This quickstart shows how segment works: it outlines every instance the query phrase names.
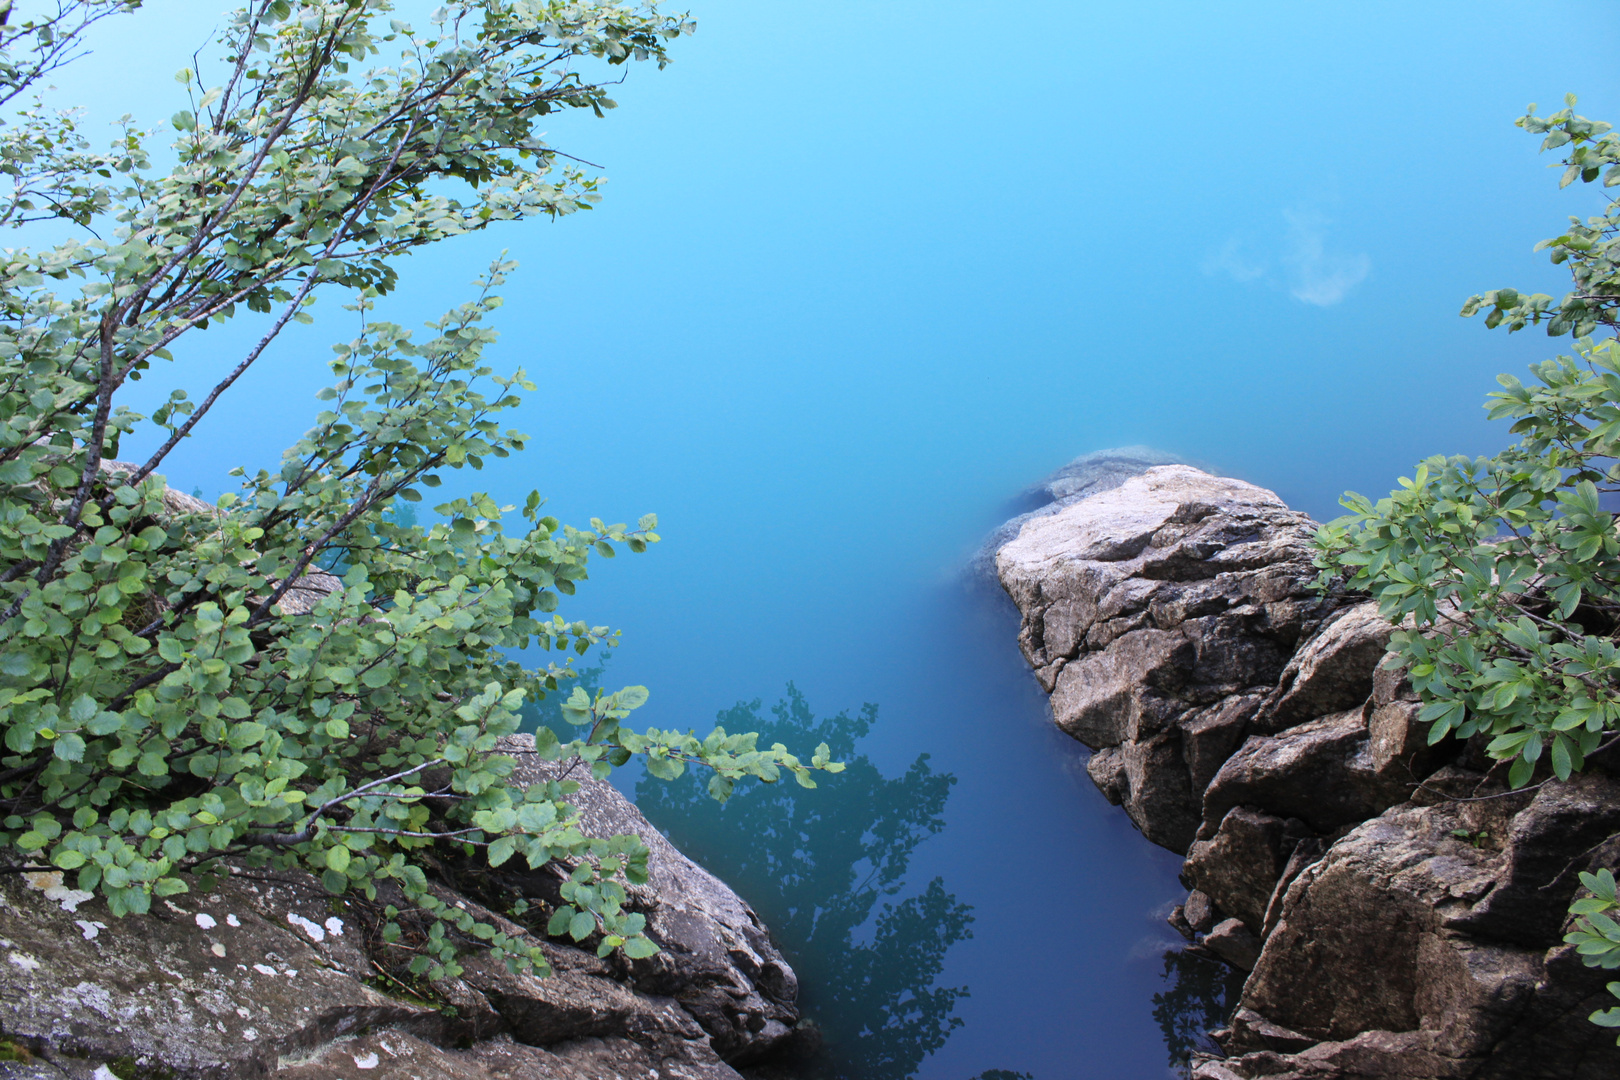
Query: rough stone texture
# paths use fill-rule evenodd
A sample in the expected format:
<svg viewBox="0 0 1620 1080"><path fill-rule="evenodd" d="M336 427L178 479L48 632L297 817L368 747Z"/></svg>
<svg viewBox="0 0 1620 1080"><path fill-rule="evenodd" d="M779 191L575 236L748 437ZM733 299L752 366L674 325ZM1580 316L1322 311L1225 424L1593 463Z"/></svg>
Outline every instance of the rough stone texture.
<svg viewBox="0 0 1620 1080"><path fill-rule="evenodd" d="M1237 918L1230 918L1216 925L1203 940L1203 947L1232 966L1245 970L1253 970L1261 953L1262 941Z"/></svg>
<svg viewBox="0 0 1620 1080"><path fill-rule="evenodd" d="M1275 732L1320 716L1360 706L1373 691L1374 672L1384 657L1393 627L1378 615L1377 603L1365 602L1339 613L1292 657L1269 698L1250 724L1255 731Z"/></svg>
<svg viewBox="0 0 1620 1080"><path fill-rule="evenodd" d="M1154 468L1103 493L1026 522L998 556L999 578L1021 612L1020 645L1051 700L1054 722L1095 751L1087 771L1150 839L1187 855L1182 877L1192 890L1172 924L1200 940L1190 947L1252 970L1230 1028L1215 1033L1229 1057L1196 1061L1191 1075L1204 1080L1372 1080L1492 1080L1620 1077L1620 1047L1586 1015L1613 1002L1603 987L1613 974L1586 968L1560 938L1580 870L1620 863L1620 786L1615 763L1597 758L1575 779L1515 795L1490 778L1481 740L1429 747L1413 688L1386 654L1391 628L1369 603L1346 604L1311 592L1308 542L1314 525L1259 488L1175 466Z"/></svg>
<svg viewBox="0 0 1620 1080"><path fill-rule="evenodd" d="M1283 818L1237 806L1227 813L1213 839L1192 844L1182 874L1224 911L1242 921L1251 931L1258 932L1263 927L1268 903L1296 842Z"/></svg>
<svg viewBox="0 0 1620 1080"><path fill-rule="evenodd" d="M1149 447L1133 446L1098 451L1078 457L1014 499L1007 510L1012 516L989 535L969 561L967 569L970 580L994 582L996 576L996 555L1005 544L1017 536L1024 523L1032 518L1051 515L1080 500L1115 487L1155 466L1179 463L1181 458Z"/></svg>
<svg viewBox="0 0 1620 1080"><path fill-rule="evenodd" d="M442 1037L444 1021L436 1012L384 996L357 980L369 967L341 926L313 880L289 877L295 884L228 880L210 897L181 896L157 902L149 915L116 920L101 901L60 885L60 874L0 876L0 991L6 1033L70 1076L88 1076L98 1065L123 1060L180 1077L249 1077L269 1074L280 1055L303 1052L366 1026L388 1026Z"/></svg>
<svg viewBox="0 0 1620 1080"><path fill-rule="evenodd" d="M1195 888L1190 893L1183 907L1184 916L1190 927L1197 933L1207 933L1218 920L1218 910L1210 896Z"/></svg>
<svg viewBox="0 0 1620 1080"><path fill-rule="evenodd" d="M630 833L640 836L650 849L648 885L630 887L633 908L647 915L649 934L663 947L659 955L632 965L637 988L675 998L709 1033L718 1052L729 1061L744 1062L763 1056L788 1036L796 1020L797 979L756 913L728 887L672 846L613 785L578 773L572 776L582 787L570 800L582 813L580 828L585 835L605 838ZM562 766L534 756L532 735L514 735L502 741L501 751L514 754L519 764L508 782L521 787L555 777Z"/></svg>
<svg viewBox="0 0 1620 1080"><path fill-rule="evenodd" d="M1585 968L1558 939L1559 926L1574 890L1572 863L1584 869L1594 833L1617 828L1613 778L1591 775L1526 796L1479 802L1396 807L1354 829L1289 885L1279 920L1243 993L1243 1006L1267 1021L1323 1042L1298 1056L1301 1076L1532 1077L1620 1075L1620 1047L1584 1017L1602 1005L1604 973ZM1276 1063L1263 1056L1228 1063L1238 1076L1269 1076ZM1244 1042L1240 1025L1234 1034L1237 1050L1278 1049ZM1578 828L1583 811L1610 822Z"/></svg>
<svg viewBox="0 0 1620 1080"><path fill-rule="evenodd" d="M564 1052L524 1044L502 1035L462 1051L448 1050L407 1033L389 1030L335 1041L311 1056L284 1059L277 1076L293 1080L545 1080L588 1080L665 1076L682 1080L737 1080L737 1073L718 1058L704 1041L698 1040L652 1048L626 1037L584 1038L568 1045Z"/></svg>
<svg viewBox="0 0 1620 1080"><path fill-rule="evenodd" d="M1184 853L1203 817L1200 792L1243 738L1250 716L1274 689L1303 634L1338 607L1311 591L1310 518L1288 509L1272 492L1181 465L1155 467L1050 515L1029 519L996 556L999 578L1021 612L1020 647L1052 699L1053 717L1062 729L1098 752L1116 749L1091 771L1107 795L1120 801L1145 836Z"/></svg>
<svg viewBox="0 0 1620 1080"><path fill-rule="evenodd" d="M220 1080L285 1074L309 1080L344 1077L609 1080L656 1075L703 1080L738 1080L732 1064L758 1059L785 1038L796 1019L796 979L752 911L726 887L671 847L611 785L587 780L576 798L586 833L605 836L635 831L651 848L649 885L635 887L633 901L664 950L656 957L616 967L572 946L541 942L556 974L544 979L515 975L474 951L463 956L464 975L435 986L456 1008L454 1016L379 992L389 986L358 947L342 906L303 873L230 877L207 897L184 895L157 902L147 916L114 919L101 901L62 885L60 874L0 875L0 1030L35 1056L33 1063L0 1063L0 1076L107 1080L95 1070L111 1064L174 1080ZM442 889L439 895L515 936L524 930L466 898ZM516 782L532 782L556 767L522 757ZM518 736L507 749L533 748Z"/></svg>
<svg viewBox="0 0 1620 1080"><path fill-rule="evenodd" d="M1240 805L1263 807L1271 813L1301 819L1319 834L1328 834L1346 825L1362 821L1407 798L1414 786L1379 772L1371 753L1369 731L1362 707L1306 722L1276 735L1252 735L1224 764L1204 794L1203 833L1211 836L1230 808Z"/></svg>

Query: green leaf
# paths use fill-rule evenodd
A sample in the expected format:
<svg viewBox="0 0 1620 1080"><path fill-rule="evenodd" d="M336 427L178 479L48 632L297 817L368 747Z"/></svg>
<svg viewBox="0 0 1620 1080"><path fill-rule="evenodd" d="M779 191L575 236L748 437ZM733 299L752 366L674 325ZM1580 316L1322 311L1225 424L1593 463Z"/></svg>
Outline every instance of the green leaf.
<svg viewBox="0 0 1620 1080"><path fill-rule="evenodd" d="M596 923L594 918L589 912L579 911L574 914L568 926L568 934L576 942L583 941L592 935L596 930Z"/></svg>
<svg viewBox="0 0 1620 1080"><path fill-rule="evenodd" d="M351 860L350 852L344 847L340 845L327 849L326 854L326 868L341 874L348 870Z"/></svg>
<svg viewBox="0 0 1620 1080"><path fill-rule="evenodd" d="M64 733L55 741L53 747L54 756L61 760L71 762L79 762L83 760L86 746L82 737L75 733Z"/></svg>
<svg viewBox="0 0 1620 1080"><path fill-rule="evenodd" d="M76 869L84 865L86 861L86 857L81 851L63 848L59 848L53 854L51 860L52 864L63 870L69 870Z"/></svg>
<svg viewBox="0 0 1620 1080"><path fill-rule="evenodd" d="M633 959L644 959L657 954L660 950L656 944L644 936L636 936L626 940L622 948L625 955Z"/></svg>

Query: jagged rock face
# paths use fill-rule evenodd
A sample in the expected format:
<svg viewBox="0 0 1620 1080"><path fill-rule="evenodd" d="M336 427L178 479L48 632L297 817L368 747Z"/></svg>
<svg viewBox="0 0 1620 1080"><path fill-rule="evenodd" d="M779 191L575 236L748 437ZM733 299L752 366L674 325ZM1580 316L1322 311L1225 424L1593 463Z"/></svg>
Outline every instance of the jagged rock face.
<svg viewBox="0 0 1620 1080"><path fill-rule="evenodd" d="M575 800L583 813L582 832L606 837L633 831L648 841L650 883L634 890L633 905L644 912L662 953L623 969L575 947L541 942L555 973L544 979L512 974L474 949L463 956L464 975L435 985L453 1013L402 996L359 947L354 923L309 874L279 872L228 877L208 896L183 895L157 902L149 915L114 919L100 900L62 885L59 875L0 875L0 1032L34 1060L0 1063L0 1076L109 1080L108 1068L169 1080L220 1080L284 1074L304 1080L367 1077L444 1080L604 1080L665 1074L701 1080L739 1080L730 1063L757 1059L781 1043L796 1020L796 979L751 908L663 839L611 785L588 780ZM524 929L467 898L440 889L440 896L515 937ZM531 783L554 766L521 757L516 783ZM526 737L515 737L505 749L522 752Z"/></svg>
<svg viewBox="0 0 1620 1080"><path fill-rule="evenodd" d="M603 838L626 834L639 835L650 849L648 885L631 887L632 905L647 915L649 932L663 949L658 955L631 965L637 987L673 997L706 1029L718 1051L730 1061L745 1063L765 1055L787 1037L796 1021L797 978L754 910L722 882L690 860L663 837L620 792L608 782L593 780L582 766L570 778L579 781L582 789L569 799L581 812L580 830L586 835ZM499 751L515 755L518 764L509 782L520 787L558 777L563 767L534 756L532 735L516 735L503 740ZM560 880L559 867L546 872Z"/></svg>
<svg viewBox="0 0 1620 1080"><path fill-rule="evenodd" d="M1274 691L1302 636L1338 606L1310 590L1312 521L1263 489L1180 465L1160 466L1047 516L1030 519L996 557L999 579L1021 612L1020 646L1052 700L1053 717L1061 728L1098 752L1091 774L1151 840L1184 853L1203 819L1202 792Z"/></svg>
<svg viewBox="0 0 1620 1080"><path fill-rule="evenodd" d="M1194 1073L1205 1078L1279 1076L1330 1078L1368 1077L1593 1079L1620 1075L1620 1047L1585 1017L1611 1000L1603 988L1610 975L1584 966L1558 939L1578 870L1591 858L1612 862L1620 843L1594 853L1592 842L1620 831L1620 783L1593 773L1530 794L1493 800L1398 806L1354 829L1288 887L1281 917L1247 983L1230 1047L1242 1055ZM1484 777L1450 768L1430 782L1453 793L1477 789ZM1317 1044L1302 1053L1282 1056L1299 1039Z"/></svg>
<svg viewBox="0 0 1620 1080"><path fill-rule="evenodd" d="M1087 769L1110 800L1122 805L1148 838L1187 855L1182 878L1194 890L1170 921L1201 950L1251 972L1230 1029L1219 1036L1230 1057L1196 1062L1197 1080L1416 1080L1620 1077L1620 1048L1586 1016L1612 1003L1603 986L1613 974L1585 968L1561 939L1579 871L1620 862L1620 783L1596 761L1570 782L1514 795L1491 785L1478 746L1428 745L1416 695L1386 652L1392 629L1372 604L1329 599L1312 592L1309 541L1315 525L1263 490L1178 466L1155 468L1112 489L1026 523L997 559L1001 580L1023 615L1019 643L1050 698L1055 723L1096 751Z"/></svg>
<svg viewBox="0 0 1620 1080"><path fill-rule="evenodd" d="M1262 929L1271 895L1300 836L1286 819L1237 806L1227 813L1213 839L1194 843L1182 870L1185 877L1221 911L1240 919L1253 933Z"/></svg>

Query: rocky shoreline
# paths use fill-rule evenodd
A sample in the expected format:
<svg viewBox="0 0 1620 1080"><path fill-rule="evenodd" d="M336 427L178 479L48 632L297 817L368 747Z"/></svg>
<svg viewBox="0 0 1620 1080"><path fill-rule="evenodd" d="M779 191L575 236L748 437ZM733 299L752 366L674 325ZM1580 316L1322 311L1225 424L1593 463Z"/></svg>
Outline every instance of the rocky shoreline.
<svg viewBox="0 0 1620 1080"><path fill-rule="evenodd" d="M0 1076L43 1080L227 1080L275 1075L302 1080L615 1080L666 1075L694 1080L741 1080L736 1068L770 1055L795 1038L797 980L750 906L668 843L611 784L586 778L574 799L587 835L640 834L651 849L648 885L633 888L632 907L644 913L662 952L643 961L599 960L592 950L543 939L468 896L443 889L441 897L510 935L539 943L556 973L543 979L513 974L469 950L461 977L434 983L425 999L377 965L363 915L306 873L239 870L206 895L185 894L155 903L148 915L112 918L102 900L73 889L60 873L0 874ZM553 900L559 875L552 867L501 874L481 892ZM533 746L530 736L514 736L501 748L518 756L514 783L526 784L548 779L551 766L523 753Z"/></svg>
<svg viewBox="0 0 1620 1080"><path fill-rule="evenodd" d="M1250 972L1231 1026L1213 1034L1226 1056L1195 1059L1195 1080L1400 1078L1404 1080L1596 1080L1620 1075L1614 1036L1585 1018L1605 1003L1607 974L1584 966L1562 939L1579 872L1620 861L1620 780L1599 761L1569 782L1507 792L1477 745L1449 742L1429 748L1410 685L1383 664L1391 628L1367 601L1314 590L1310 543L1317 524L1267 490L1181 465L1158 465L1026 520L995 554L996 576L1020 612L1019 645L1050 700L1054 723L1094 751L1087 768L1094 782L1151 840L1186 857L1182 879L1191 892L1170 920L1199 950Z"/></svg>

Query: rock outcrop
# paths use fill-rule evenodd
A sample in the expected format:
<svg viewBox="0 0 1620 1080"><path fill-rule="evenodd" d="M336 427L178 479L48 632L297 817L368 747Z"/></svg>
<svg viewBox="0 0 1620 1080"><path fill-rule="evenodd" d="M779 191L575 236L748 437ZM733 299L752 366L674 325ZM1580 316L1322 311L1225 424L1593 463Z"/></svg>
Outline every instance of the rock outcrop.
<svg viewBox="0 0 1620 1080"><path fill-rule="evenodd" d="M586 779L576 799L587 835L639 834L648 842L650 881L631 897L663 951L646 961L605 961L573 945L538 940L555 972L545 979L513 974L471 948L460 977L435 984L429 1001L394 980L367 952L362 917L303 872L240 871L220 880L214 892L159 900L148 915L113 918L103 902L71 888L58 873L0 875L0 1076L63 1080L218 1080L275 1075L310 1080L369 1077L379 1080L611 1080L662 1075L701 1080L738 1080L733 1065L757 1060L784 1043L797 1019L795 976L748 905L665 841L611 785ZM518 755L517 783L543 780L557 768L527 756L533 740L516 735L501 749ZM440 896L515 937L528 931L467 897L444 890ZM544 870L501 886L543 900L556 881Z"/></svg>
<svg viewBox="0 0 1620 1080"><path fill-rule="evenodd" d="M1176 456L1143 445L1098 451L1076 458L1015 498L1006 509L1011 517L992 532L969 561L967 569L969 579L993 584L996 577L996 557L1002 547L1017 536L1024 523L1034 518L1051 515L1080 500L1115 487L1155 466L1180 463Z"/></svg>
<svg viewBox="0 0 1620 1080"><path fill-rule="evenodd" d="M1368 602L1316 592L1309 543L1316 525L1265 490L1183 466L1161 466L1025 524L996 557L999 579L1021 612L1020 646L1050 698L1055 723L1094 750L1089 774L1150 839L1187 857L1182 875L1192 892L1170 921L1202 951L1250 972L1230 1028L1217 1034L1227 1055L1195 1063L1198 1080L1494 1079L1512 1077L1583 1080L1620 1075L1620 1047L1586 1016L1608 1003L1605 973L1586 968L1561 940L1580 871L1620 862L1620 781L1596 765L1571 780L1517 793L1504 790L1476 746L1428 746L1410 685L1386 663L1391 628Z"/></svg>
<svg viewBox="0 0 1620 1080"><path fill-rule="evenodd" d="M1271 698L1300 640L1339 606L1313 593L1310 547L1314 524L1269 492L1244 482L1215 478L1187 465L1157 466L1121 485L1029 522L997 555L999 578L1023 615L1018 643L1050 699L1057 726L1094 750L1090 774L1111 801L1121 804L1147 837L1184 853L1204 820L1202 791L1241 743L1259 713L1277 708Z"/></svg>

